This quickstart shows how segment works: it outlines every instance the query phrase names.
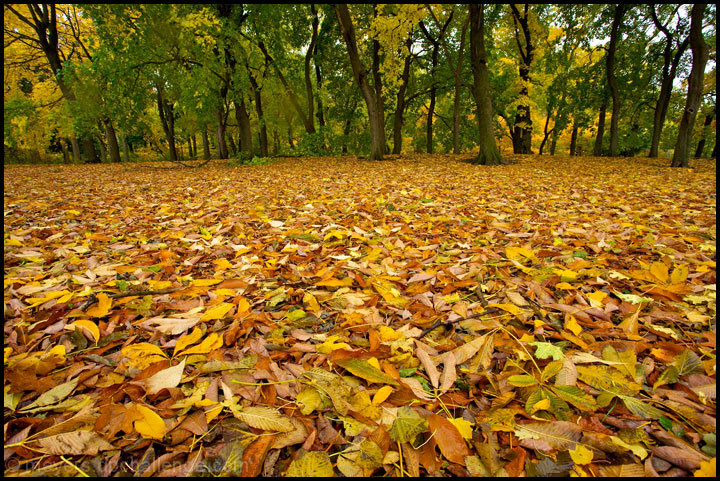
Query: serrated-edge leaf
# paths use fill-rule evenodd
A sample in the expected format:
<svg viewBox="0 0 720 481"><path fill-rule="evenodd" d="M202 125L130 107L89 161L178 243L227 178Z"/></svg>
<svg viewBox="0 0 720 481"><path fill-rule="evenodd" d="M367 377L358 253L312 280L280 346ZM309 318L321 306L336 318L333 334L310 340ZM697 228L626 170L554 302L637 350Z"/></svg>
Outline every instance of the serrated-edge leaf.
<svg viewBox="0 0 720 481"><path fill-rule="evenodd" d="M286 477L300 477L304 478L321 477L331 477L335 475L329 455L325 452L321 451L308 451L301 457L292 462L285 473Z"/></svg>
<svg viewBox="0 0 720 481"><path fill-rule="evenodd" d="M576 424L569 422L559 421L548 423L530 423L515 426L515 435L521 439L533 439L545 441L554 449L564 451L572 448L577 444L581 437L581 428Z"/></svg>
<svg viewBox="0 0 720 481"><path fill-rule="evenodd" d="M393 440L399 442L409 442L418 434L428 430L428 420L422 417L413 409L406 406L399 408L397 417L394 421L391 428L388 433Z"/></svg>
<svg viewBox="0 0 720 481"><path fill-rule="evenodd" d="M380 383L398 386L398 382L364 360L356 359L341 359L334 362L354 375L372 383Z"/></svg>
<svg viewBox="0 0 720 481"><path fill-rule="evenodd" d="M295 428L288 418L275 409L269 407L255 406L253 407L246 407L238 411L233 411L234 416L254 428L270 431L289 432Z"/></svg>

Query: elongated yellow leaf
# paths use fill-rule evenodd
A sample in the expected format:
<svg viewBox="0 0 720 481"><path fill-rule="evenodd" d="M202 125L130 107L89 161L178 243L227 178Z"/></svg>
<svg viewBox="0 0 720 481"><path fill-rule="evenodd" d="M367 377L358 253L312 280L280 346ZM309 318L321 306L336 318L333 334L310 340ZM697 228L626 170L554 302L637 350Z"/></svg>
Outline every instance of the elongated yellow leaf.
<svg viewBox="0 0 720 481"><path fill-rule="evenodd" d="M66 329L73 329L76 327L84 328L88 330L92 335L96 343L100 338L100 332L98 326L93 322L89 320L79 320L65 326Z"/></svg>
<svg viewBox="0 0 720 481"><path fill-rule="evenodd" d="M216 305L206 311L200 319L200 321L218 320L224 317L226 313L232 310L233 304L223 302Z"/></svg>
<svg viewBox="0 0 720 481"><path fill-rule="evenodd" d="M164 420L156 413L151 409L145 406L136 403L132 408L139 414L143 417L142 418L134 422L135 430L144 438L156 439L160 440L165 436L166 426Z"/></svg>
<svg viewBox="0 0 720 481"><path fill-rule="evenodd" d="M650 267L650 271L653 276L663 284L667 283L670 277L668 271L668 267L664 263L660 262L653 262Z"/></svg>
<svg viewBox="0 0 720 481"><path fill-rule="evenodd" d="M109 311L112 305L112 300L104 293L99 293L97 296L97 305L90 308L85 312L92 317L104 317Z"/></svg>
<svg viewBox="0 0 720 481"><path fill-rule="evenodd" d="M175 348L173 354L173 356L187 347L197 342L201 339L202 335L202 331L198 328L194 328L192 332L186 335L182 336L177 340Z"/></svg>
<svg viewBox="0 0 720 481"><path fill-rule="evenodd" d="M392 384L390 385L398 386L397 381L387 375L366 361L358 359L343 359L336 361L336 363L354 375L364 379L367 381L375 383Z"/></svg>
<svg viewBox="0 0 720 481"><path fill-rule="evenodd" d="M372 404L378 405L385 401L390 395L393 391L392 387L386 385L380 388L374 395L372 400Z"/></svg>
<svg viewBox="0 0 720 481"><path fill-rule="evenodd" d="M213 350L217 349L222 347L223 341L223 334L210 333L201 343L186 350L179 353L180 355L201 354L206 354Z"/></svg>

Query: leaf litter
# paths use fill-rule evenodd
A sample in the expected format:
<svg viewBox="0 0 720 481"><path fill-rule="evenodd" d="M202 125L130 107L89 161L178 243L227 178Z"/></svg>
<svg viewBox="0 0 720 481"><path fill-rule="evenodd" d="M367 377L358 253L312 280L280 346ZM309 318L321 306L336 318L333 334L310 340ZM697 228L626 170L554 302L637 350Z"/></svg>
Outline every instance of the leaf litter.
<svg viewBox="0 0 720 481"><path fill-rule="evenodd" d="M349 158L288 159L244 169L213 162L203 170L159 168L155 165L52 166L7 166L4 173L4 402L6 475L289 475L296 476L463 475L602 475L635 476L715 474L715 401L716 245L715 164L699 162L696 169L669 170L646 159L516 157L514 165L481 169L458 161L459 157L411 155L389 162L369 163Z"/></svg>

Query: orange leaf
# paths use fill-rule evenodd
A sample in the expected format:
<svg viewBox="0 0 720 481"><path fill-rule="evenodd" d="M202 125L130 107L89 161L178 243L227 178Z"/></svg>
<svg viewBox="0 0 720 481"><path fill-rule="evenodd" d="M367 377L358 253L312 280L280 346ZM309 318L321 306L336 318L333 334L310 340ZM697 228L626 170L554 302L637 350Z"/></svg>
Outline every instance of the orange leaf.
<svg viewBox="0 0 720 481"><path fill-rule="evenodd" d="M464 457L470 455L469 451L462 436L456 427L444 417L432 413L427 419L429 424L430 431L434 433L434 437L444 457L454 463L464 465Z"/></svg>

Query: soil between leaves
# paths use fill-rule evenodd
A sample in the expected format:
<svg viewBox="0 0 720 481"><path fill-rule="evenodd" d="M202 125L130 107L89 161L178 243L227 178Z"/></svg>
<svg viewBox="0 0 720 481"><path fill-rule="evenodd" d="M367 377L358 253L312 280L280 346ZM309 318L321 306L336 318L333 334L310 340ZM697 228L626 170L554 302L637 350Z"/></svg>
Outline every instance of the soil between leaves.
<svg viewBox="0 0 720 481"><path fill-rule="evenodd" d="M695 169L671 169L649 159L513 157L514 165L482 167L461 162L462 156L414 155L376 164L347 158L282 159L265 166L233 167L215 161L201 169L169 168L169 164L53 166L6 166L4 174L4 341L6 474L115 475L125 472L166 475L202 473L391 475L408 474L478 475L623 474L686 474L714 468L715 446L716 173L713 161L698 161Z"/></svg>

